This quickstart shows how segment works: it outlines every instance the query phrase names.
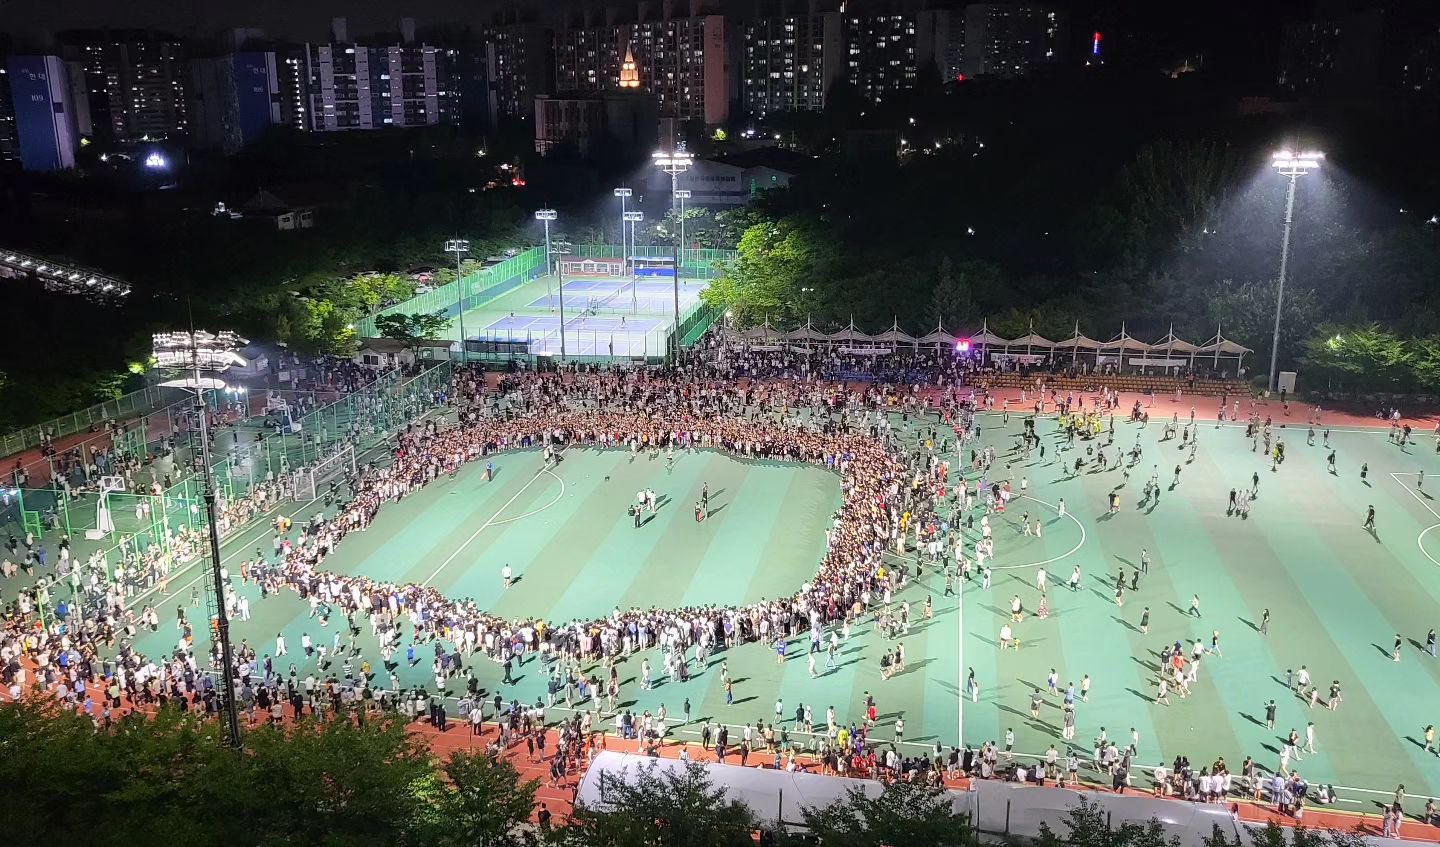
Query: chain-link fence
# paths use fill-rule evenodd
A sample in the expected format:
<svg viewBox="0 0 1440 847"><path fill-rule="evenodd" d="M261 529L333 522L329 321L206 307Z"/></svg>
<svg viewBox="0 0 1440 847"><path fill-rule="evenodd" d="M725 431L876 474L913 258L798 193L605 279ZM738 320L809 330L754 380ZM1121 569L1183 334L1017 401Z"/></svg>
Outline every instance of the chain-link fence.
<svg viewBox="0 0 1440 847"><path fill-rule="evenodd" d="M57 564L63 537L74 560L57 578L95 591L118 581L132 597L166 584L172 574L204 555L207 543L203 477L195 468L172 465L145 468L130 476L130 490L105 491L102 478L76 480L61 476L45 487L4 489L0 502L0 518L9 532L33 536L33 556L48 555L50 565ZM399 427L447 403L453 367L446 361L419 372L391 371L364 387L287 424L280 422L250 442L215 446L211 468L215 482L218 526L223 538L245 529L287 496L292 473L352 446L357 457L383 444ZM180 480L166 486L166 470Z"/></svg>
<svg viewBox="0 0 1440 847"><path fill-rule="evenodd" d="M473 309L545 272L545 249L537 246L494 265L466 275L457 280L380 311L358 322L355 330L360 337L374 337L378 335L375 319L383 315L398 314L408 315L441 313L445 317L454 319L463 310Z"/></svg>

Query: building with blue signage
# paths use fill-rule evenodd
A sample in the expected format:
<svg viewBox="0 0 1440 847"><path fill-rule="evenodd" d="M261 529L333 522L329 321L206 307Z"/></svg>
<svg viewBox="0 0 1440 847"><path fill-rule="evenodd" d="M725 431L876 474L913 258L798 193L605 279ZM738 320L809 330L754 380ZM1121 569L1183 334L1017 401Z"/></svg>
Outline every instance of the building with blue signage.
<svg viewBox="0 0 1440 847"><path fill-rule="evenodd" d="M78 138L74 110L70 102L68 78L64 62L58 56L10 56L7 67L14 120L21 162L24 169L34 171L53 171L74 168Z"/></svg>

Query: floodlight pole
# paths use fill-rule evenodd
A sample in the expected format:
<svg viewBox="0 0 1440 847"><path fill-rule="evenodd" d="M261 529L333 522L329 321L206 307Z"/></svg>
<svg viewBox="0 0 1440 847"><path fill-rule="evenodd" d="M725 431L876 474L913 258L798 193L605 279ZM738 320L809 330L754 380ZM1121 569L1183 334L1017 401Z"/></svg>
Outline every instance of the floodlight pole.
<svg viewBox="0 0 1440 847"><path fill-rule="evenodd" d="M207 516L207 524L212 564L212 579L216 605L216 631L221 650L223 700L227 740L230 747L238 750L242 746L235 693L235 673L229 631L228 613L226 607L220 543L216 512L216 490L208 439L208 416L201 384L198 352L191 348L195 381L196 412L199 417L199 423L203 494Z"/></svg>
<svg viewBox="0 0 1440 847"><path fill-rule="evenodd" d="M464 286L462 274L462 256L469 251L469 240L453 239L445 243L445 251L454 253L456 261L457 308L459 328L461 361L464 365L468 360L467 342L464 324Z"/></svg>
<svg viewBox="0 0 1440 847"><path fill-rule="evenodd" d="M546 265L547 300L547 311L551 296L550 275L553 273L551 255L550 222L558 218L557 212L553 209L539 209L535 213L535 218L543 222L545 235Z"/></svg>
<svg viewBox="0 0 1440 847"><path fill-rule="evenodd" d="M629 256L629 248L626 235L627 215L627 201L633 194L633 189L626 187L617 187L612 192L613 196L620 198L622 207L621 211L622 261L622 276L626 275L630 267Z"/></svg>
<svg viewBox="0 0 1440 847"><path fill-rule="evenodd" d="M1272 337L1272 352L1269 372L1268 387L1271 392L1275 391L1277 383L1278 347L1280 338L1281 310L1283 302L1283 294L1288 265L1288 257L1293 219L1294 202L1298 173L1292 171L1288 176L1288 182L1282 234L1282 245L1279 274L1277 285L1277 296L1274 326Z"/></svg>
<svg viewBox="0 0 1440 847"><path fill-rule="evenodd" d="M639 222L644 221L644 212L636 210L624 213L623 219L629 226L632 246L635 239L635 229ZM638 276L634 272L632 267L631 283L632 291L632 314L638 314Z"/></svg>
<svg viewBox="0 0 1440 847"><path fill-rule="evenodd" d="M1282 232L1281 252L1274 326L1272 336L1272 350L1268 380L1268 391L1272 393L1276 390L1278 375L1278 355L1284 287L1287 274L1295 195L1298 177L1318 167L1324 157L1322 152L1297 153L1282 151L1272 156L1272 163L1288 181Z"/></svg>
<svg viewBox="0 0 1440 847"><path fill-rule="evenodd" d="M671 177L671 191L672 209L677 202L678 182L679 175L687 171L693 162L693 155L680 147L671 152L659 151L653 157L657 166ZM675 268L672 283L674 313L672 331L673 352L672 364L678 366L681 354L681 339L679 331L679 315L678 286L680 271L680 244L678 230L674 245Z"/></svg>
<svg viewBox="0 0 1440 847"><path fill-rule="evenodd" d="M679 262L683 264L683 258L685 250L684 224L685 200L690 199L692 195L691 191L687 189L680 189L673 192L675 196L679 201L679 237L680 245L678 249ZM679 271L679 266L677 263L677 279Z"/></svg>

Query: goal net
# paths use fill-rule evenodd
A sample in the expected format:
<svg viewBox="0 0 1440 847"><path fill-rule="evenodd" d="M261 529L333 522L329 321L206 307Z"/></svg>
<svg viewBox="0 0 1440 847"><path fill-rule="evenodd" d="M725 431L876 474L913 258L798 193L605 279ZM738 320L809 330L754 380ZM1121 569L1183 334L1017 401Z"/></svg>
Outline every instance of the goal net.
<svg viewBox="0 0 1440 847"><path fill-rule="evenodd" d="M353 446L347 443L342 445L336 452L314 464L296 469L291 476L292 498L297 501L310 502L316 500L328 485L334 480L345 475L354 475L357 471L355 454Z"/></svg>

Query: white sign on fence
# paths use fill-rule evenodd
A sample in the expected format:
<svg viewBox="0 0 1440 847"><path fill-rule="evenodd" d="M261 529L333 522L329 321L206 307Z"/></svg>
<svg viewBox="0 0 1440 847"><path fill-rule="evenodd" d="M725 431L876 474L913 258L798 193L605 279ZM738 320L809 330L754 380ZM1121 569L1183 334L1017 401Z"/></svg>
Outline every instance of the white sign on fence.
<svg viewBox="0 0 1440 847"><path fill-rule="evenodd" d="M1128 360L1129 365L1133 367L1184 367L1189 364L1189 360L1181 358L1161 358L1133 357Z"/></svg>
<svg viewBox="0 0 1440 847"><path fill-rule="evenodd" d="M1008 364L1013 363L1026 365L1039 364L1045 362L1048 357L1044 354L991 353L990 358L995 362L999 364Z"/></svg>

